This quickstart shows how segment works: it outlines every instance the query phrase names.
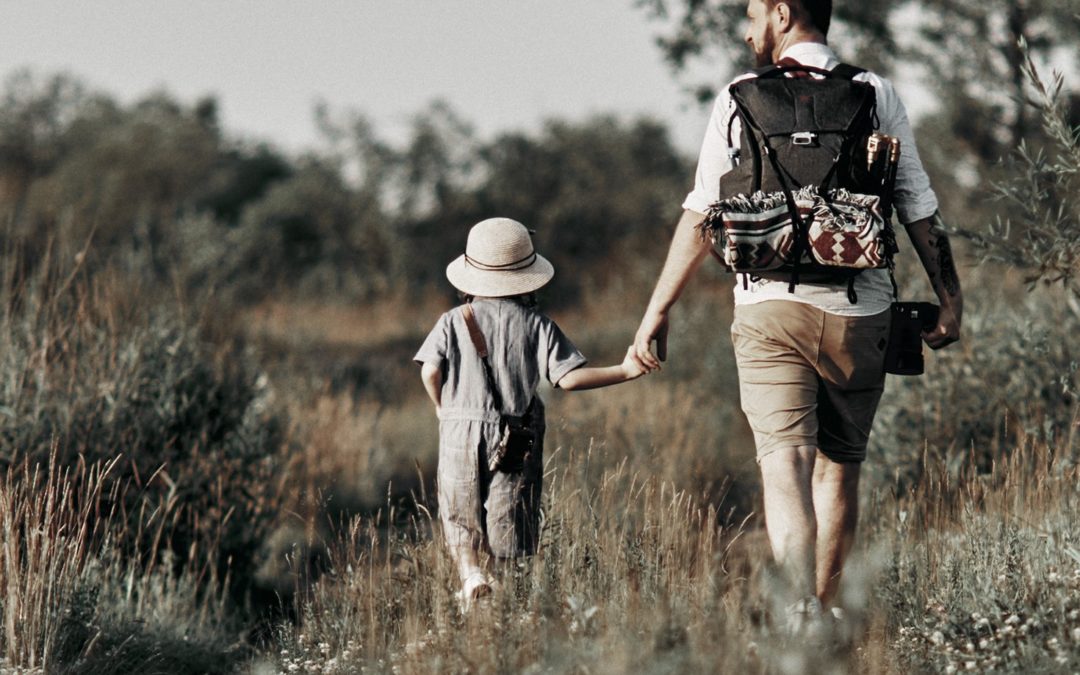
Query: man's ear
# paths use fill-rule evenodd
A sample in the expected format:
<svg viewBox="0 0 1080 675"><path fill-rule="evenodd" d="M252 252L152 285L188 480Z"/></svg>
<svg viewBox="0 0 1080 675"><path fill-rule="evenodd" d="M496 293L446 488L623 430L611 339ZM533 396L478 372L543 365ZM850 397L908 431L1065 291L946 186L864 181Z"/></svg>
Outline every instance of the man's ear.
<svg viewBox="0 0 1080 675"><path fill-rule="evenodd" d="M780 33L789 32L793 27L792 18L792 10L790 5L786 2L781 1L776 3L773 9L775 13L776 27Z"/></svg>

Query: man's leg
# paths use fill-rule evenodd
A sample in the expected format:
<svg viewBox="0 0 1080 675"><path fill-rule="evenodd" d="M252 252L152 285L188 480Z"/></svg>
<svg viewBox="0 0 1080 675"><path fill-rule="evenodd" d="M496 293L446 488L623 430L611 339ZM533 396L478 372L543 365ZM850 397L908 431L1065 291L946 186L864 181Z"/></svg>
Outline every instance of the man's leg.
<svg viewBox="0 0 1080 675"><path fill-rule="evenodd" d="M815 595L815 535L817 528L814 509L814 497L812 486L817 449L810 446L774 450L762 456L759 461L762 477L766 529L775 560L780 567L793 599Z"/></svg>
<svg viewBox="0 0 1080 675"><path fill-rule="evenodd" d="M838 588L844 563L854 541L858 515L858 491L860 462L835 462L819 452L813 466L812 496L814 513L816 518L816 593L824 606L828 605L835 595Z"/></svg>

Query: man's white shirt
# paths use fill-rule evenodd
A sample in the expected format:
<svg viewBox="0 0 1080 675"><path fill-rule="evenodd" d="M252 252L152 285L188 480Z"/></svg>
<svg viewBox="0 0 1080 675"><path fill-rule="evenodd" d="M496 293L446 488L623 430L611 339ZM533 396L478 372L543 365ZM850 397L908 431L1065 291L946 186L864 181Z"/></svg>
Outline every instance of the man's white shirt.
<svg viewBox="0 0 1080 675"><path fill-rule="evenodd" d="M898 220L904 225L931 216L938 210L938 202L919 158L907 113L891 82L871 72L863 72L853 79L873 84L875 90L880 132L901 139L901 152L894 192L894 205ZM868 316L887 310L894 296L887 270L868 270L854 278L858 303L849 303L846 284L798 284L791 294L788 282L763 280L748 283L744 289L743 275L739 275L735 287L735 304L740 305L779 299L806 303L833 314L845 316ZM715 101L700 152L694 188L686 197L682 208L704 214L719 197L719 181L732 167L728 152L728 125L734 112L734 105L726 86ZM790 58L803 65L832 70L840 61L828 45L807 42L791 46L781 55L781 59ZM738 148L741 131L740 121L736 115L731 126L732 145ZM751 72L734 79L732 83L752 77Z"/></svg>

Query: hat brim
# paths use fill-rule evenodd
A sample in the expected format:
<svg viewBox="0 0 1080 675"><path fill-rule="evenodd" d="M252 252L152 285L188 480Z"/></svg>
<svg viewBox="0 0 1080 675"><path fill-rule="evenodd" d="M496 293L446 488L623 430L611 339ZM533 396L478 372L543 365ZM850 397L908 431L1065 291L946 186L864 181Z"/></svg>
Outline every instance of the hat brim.
<svg viewBox="0 0 1080 675"><path fill-rule="evenodd" d="M553 278L554 269L550 262L538 253L533 264L521 269L509 270L482 270L468 264L463 254L449 264L446 269L446 277L454 287L468 295L484 297L506 297L533 292L544 286Z"/></svg>

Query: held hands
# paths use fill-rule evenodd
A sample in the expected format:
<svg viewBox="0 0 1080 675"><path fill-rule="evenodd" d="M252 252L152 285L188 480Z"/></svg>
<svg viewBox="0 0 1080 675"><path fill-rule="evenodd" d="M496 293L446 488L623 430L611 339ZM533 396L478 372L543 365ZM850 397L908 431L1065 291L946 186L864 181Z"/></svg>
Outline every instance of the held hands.
<svg viewBox="0 0 1080 675"><path fill-rule="evenodd" d="M635 359L635 349L634 345L630 345L627 349L624 359L620 366L626 381L630 381L649 373L650 371L639 364Z"/></svg>
<svg viewBox="0 0 1080 675"><path fill-rule="evenodd" d="M668 312L657 311L650 308L644 316L635 337L635 341L628 353L628 357L633 361L636 366L646 372L650 372L661 369L661 362L666 360L668 325ZM657 352L655 356L652 352L651 347L652 340L656 340Z"/></svg>

